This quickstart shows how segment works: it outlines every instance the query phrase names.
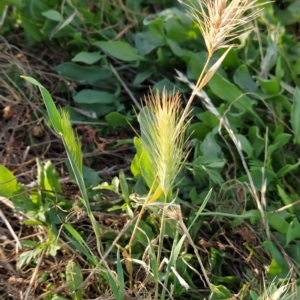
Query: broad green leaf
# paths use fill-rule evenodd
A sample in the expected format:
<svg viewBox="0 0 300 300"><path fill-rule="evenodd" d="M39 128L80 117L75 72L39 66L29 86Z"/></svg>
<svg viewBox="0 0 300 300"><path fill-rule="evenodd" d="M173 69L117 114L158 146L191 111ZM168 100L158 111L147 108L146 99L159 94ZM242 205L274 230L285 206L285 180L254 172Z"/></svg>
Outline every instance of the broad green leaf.
<svg viewBox="0 0 300 300"><path fill-rule="evenodd" d="M89 187L94 186L98 184L99 184L100 180L99 176L95 169L85 166L83 166L83 177L85 185L89 188Z"/></svg>
<svg viewBox="0 0 300 300"><path fill-rule="evenodd" d="M140 84L150 77L154 72L155 71L150 69L152 68L148 68L144 70L137 73L136 77L134 79L133 84L137 85Z"/></svg>
<svg viewBox="0 0 300 300"><path fill-rule="evenodd" d="M297 86L294 93L292 109L291 114L291 122L292 128L294 132L294 143L300 144L300 102L300 91L298 87Z"/></svg>
<svg viewBox="0 0 300 300"><path fill-rule="evenodd" d="M57 133L61 133L62 132L61 123L61 117L59 112L50 94L38 81L33 78L24 76L20 76L23 78L27 81L39 87L41 93L47 110L48 115L54 128Z"/></svg>
<svg viewBox="0 0 300 300"><path fill-rule="evenodd" d="M259 129L257 126L252 126L249 128L248 135L249 141L253 147L254 157L258 158L264 150L265 149L265 145L266 143L264 138L260 136Z"/></svg>
<svg viewBox="0 0 300 300"><path fill-rule="evenodd" d="M22 16L21 21L22 19L21 25L29 39L34 41L35 42L40 42L44 39L44 35L41 33L40 29L37 25L35 21L33 20L24 16Z"/></svg>
<svg viewBox="0 0 300 300"><path fill-rule="evenodd" d="M51 161L46 162L45 166L41 163L39 159L37 159L38 175L38 180L39 186L45 189L45 191L54 191L60 193L62 193L62 189L59 180L59 175L55 169L55 168Z"/></svg>
<svg viewBox="0 0 300 300"><path fill-rule="evenodd" d="M148 54L155 49L161 46L163 46L164 42L153 35L151 32L147 31L145 32L139 32L136 34L135 35L135 46L138 51L139 55L141 55L143 56Z"/></svg>
<svg viewBox="0 0 300 300"><path fill-rule="evenodd" d="M168 18L165 23L164 27L166 31L166 38L170 39L176 42L179 42L186 41L190 33L192 36L192 38L196 38L196 35L193 35L193 31L188 30L182 23L178 18L173 18Z"/></svg>
<svg viewBox="0 0 300 300"><path fill-rule="evenodd" d="M111 56L120 60L129 62L132 61L136 61L141 59L137 53L137 50L134 48L129 44L125 42L119 41L108 42L104 41L99 41L94 43L94 45L98 47L104 52Z"/></svg>
<svg viewBox="0 0 300 300"><path fill-rule="evenodd" d="M129 125L129 119L123 115L118 112L112 112L105 116L105 119L111 126L116 127L128 127Z"/></svg>
<svg viewBox="0 0 300 300"><path fill-rule="evenodd" d="M190 140L191 139L197 138L201 141L205 139L206 135L210 132L210 128L208 127L204 124L200 122L196 122L198 123L194 123L188 126L187 131L186 133Z"/></svg>
<svg viewBox="0 0 300 300"><path fill-rule="evenodd" d="M225 286L221 285L211 285L213 293L213 296L209 299L214 300L227 300L232 298L233 296L233 295Z"/></svg>
<svg viewBox="0 0 300 300"><path fill-rule="evenodd" d="M243 151L247 154L248 158L253 158L253 152L254 150L248 139L243 135L239 134L235 134L236 137L240 144Z"/></svg>
<svg viewBox="0 0 300 300"><path fill-rule="evenodd" d="M240 62L238 54L238 50L234 48L232 48L228 53L224 59L222 65L223 68L226 69L237 69L239 66L241 62ZM227 50L225 49L220 49L220 56Z"/></svg>
<svg viewBox="0 0 300 300"><path fill-rule="evenodd" d="M289 243L297 239L300 239L300 225L299 221L295 218L294 218L289 225L286 235L286 248L289 244Z"/></svg>
<svg viewBox="0 0 300 300"><path fill-rule="evenodd" d="M282 147L286 145L289 141L291 137L291 134L286 133L282 133L277 136L271 145L269 145L268 150L268 157L269 157L277 150L282 149Z"/></svg>
<svg viewBox="0 0 300 300"><path fill-rule="evenodd" d="M96 52L90 52L82 51L75 55L76 56L72 58L73 63L74 62L79 62L84 63L90 65L94 64L95 63L101 59L102 57L98 51Z"/></svg>
<svg viewBox="0 0 300 300"><path fill-rule="evenodd" d="M248 92L256 92L257 90L257 85L252 78L252 77L249 73L248 68L243 64L236 70L234 74L234 78L233 78L236 85L238 85L243 91Z"/></svg>
<svg viewBox="0 0 300 300"><path fill-rule="evenodd" d="M205 125L212 129L219 125L219 121L220 122L217 116L215 115L210 111L205 111L205 112L197 114L196 117L202 121Z"/></svg>
<svg viewBox="0 0 300 300"><path fill-rule="evenodd" d="M258 78L258 81L262 89L266 91L268 94L275 95L279 93L281 88L280 89L280 84L275 80L265 80Z"/></svg>
<svg viewBox="0 0 300 300"><path fill-rule="evenodd" d="M238 89L235 85L231 83L223 77L217 72L211 79L208 84L208 85L212 92L216 95L221 99L233 104L233 106L239 109L243 112L247 112L254 117L256 121L258 121L265 128L265 124L263 121L254 110L252 106L253 104L251 100L248 96L242 94L244 93Z"/></svg>
<svg viewBox="0 0 300 300"><path fill-rule="evenodd" d="M55 67L54 69L63 77L74 80L82 84L89 84L94 85L112 77L112 72L110 68L101 67L93 66L82 66L77 64L73 62L65 62Z"/></svg>
<svg viewBox="0 0 300 300"><path fill-rule="evenodd" d="M66 279L67 285L69 289L73 296L73 300L82 300L83 291L83 287L79 288L82 284L83 282L83 278L81 270L76 263L72 260L70 260L67 265L66 268Z"/></svg>
<svg viewBox="0 0 300 300"><path fill-rule="evenodd" d="M268 271L268 275L270 276L270 275L275 277L276 276L281 274L282 273L282 269L275 259L273 258L270 264Z"/></svg>
<svg viewBox="0 0 300 300"><path fill-rule="evenodd" d="M157 18L153 19L153 15L152 17L151 15L145 18L144 17L143 23L144 25L149 27L150 32L157 38L163 41L165 40L164 21L163 19Z"/></svg>
<svg viewBox="0 0 300 300"><path fill-rule="evenodd" d="M259 296L255 291L251 290L250 291L251 300L259 300Z"/></svg>
<svg viewBox="0 0 300 300"><path fill-rule="evenodd" d="M63 17L59 11L55 10L49 10L47 11L42 13L42 15L49 19L53 21L61 22L63 21Z"/></svg>
<svg viewBox="0 0 300 300"><path fill-rule="evenodd" d="M84 89L86 90L82 90L79 92L73 97L75 102L85 104L111 104L115 102L117 98L113 94L106 92L88 89Z"/></svg>
<svg viewBox="0 0 300 300"><path fill-rule="evenodd" d="M178 91L178 89L176 85L172 83L169 79L165 78L155 83L153 87L152 86L152 91L160 90L158 91L162 92L165 88L168 92L177 91Z"/></svg>
<svg viewBox="0 0 300 300"><path fill-rule="evenodd" d="M204 156L217 158L221 158L223 157L223 153L221 148L217 142L216 139L216 134L212 132L208 133L210 134L207 134L203 142L201 143L200 148Z"/></svg>
<svg viewBox="0 0 300 300"><path fill-rule="evenodd" d="M276 176L276 175L272 170L266 169L263 177L262 171L260 168L259 170L255 169L256 170L251 170L250 173L256 189L259 190L261 190L262 189L263 181L266 180L268 186L272 181L273 181ZM237 179L241 182L249 182L249 179L247 175L244 175L240 177Z"/></svg>
<svg viewBox="0 0 300 300"><path fill-rule="evenodd" d="M11 171L10 171L2 165L0 165L0 196L5 197L10 197L21 191L23 191L22 190L17 181L15 177Z"/></svg>

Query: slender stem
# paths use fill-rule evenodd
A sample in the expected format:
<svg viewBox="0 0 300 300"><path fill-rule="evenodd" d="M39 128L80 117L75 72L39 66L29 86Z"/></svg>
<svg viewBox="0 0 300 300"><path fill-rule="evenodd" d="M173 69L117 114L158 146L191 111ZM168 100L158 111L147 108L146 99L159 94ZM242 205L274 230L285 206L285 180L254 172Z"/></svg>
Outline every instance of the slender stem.
<svg viewBox="0 0 300 300"><path fill-rule="evenodd" d="M206 70L210 61L211 57L211 55L208 55L207 59L202 70L200 75L198 79L195 87L185 107L181 116L183 117L179 120L179 126L178 124L179 128L185 120L187 115L188 115L190 107L195 97L195 96L199 91L199 90L203 88L203 87L201 84L202 81L206 72Z"/></svg>
<svg viewBox="0 0 300 300"><path fill-rule="evenodd" d="M206 70L210 61L211 57L210 54L207 58L207 59L199 77L197 81L195 89L193 90L191 95L189 99L185 108L184 113L187 113L193 101L195 96L199 91L200 87L203 88L201 85L201 83L203 79L206 72Z"/></svg>
<svg viewBox="0 0 300 300"><path fill-rule="evenodd" d="M161 222L159 238L158 249L157 258L157 262L158 266L160 266L160 262L162 250L164 237L165 231L165 207L163 207L162 212ZM154 299L157 300L158 300L159 282L159 277L158 280L155 281L155 295ZM161 297L162 300L164 300L165 299ZM166 204L166 201L165 202Z"/></svg>
<svg viewBox="0 0 300 300"><path fill-rule="evenodd" d="M162 290L161 299L162 300L164 300L168 284L169 277L170 271L172 266L170 262L173 260L174 250L177 244L179 235L179 228L177 220L176 223L176 230L174 239L172 249L171 255L167 266L166 269L166 275L164 283L164 287L166 287ZM176 266L177 265L173 266L176 267Z"/></svg>

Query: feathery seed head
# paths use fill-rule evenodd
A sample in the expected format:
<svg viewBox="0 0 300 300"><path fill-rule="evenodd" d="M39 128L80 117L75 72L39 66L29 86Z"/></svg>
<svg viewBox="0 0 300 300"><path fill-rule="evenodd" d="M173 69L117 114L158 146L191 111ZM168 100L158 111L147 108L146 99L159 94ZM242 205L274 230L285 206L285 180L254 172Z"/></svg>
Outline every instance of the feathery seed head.
<svg viewBox="0 0 300 300"><path fill-rule="evenodd" d="M142 112L144 116L144 121L140 119L142 147L148 152L154 174L156 174L159 187L166 196L173 189L175 179L181 168L186 156L186 151L184 151L184 136L186 127L189 122L187 119L188 115L183 115L180 111L181 103L179 94L174 92L168 96L168 92L164 89L161 94L157 90L155 94L151 93L145 97L145 106Z"/></svg>
<svg viewBox="0 0 300 300"><path fill-rule="evenodd" d="M229 43L236 38L237 34L242 32L246 29L236 31L237 28L248 23L257 17L259 11L257 3L257 0L234 0L230 1L226 0L198 0L200 8L198 8L193 5L186 4L189 8L189 14L196 22L203 36L210 57L217 50L221 48L227 48L235 46ZM253 10L248 15L244 16L244 13L249 10ZM179 0L182 4L183 0Z"/></svg>
<svg viewBox="0 0 300 300"><path fill-rule="evenodd" d="M68 147L73 158L79 171L82 173L82 157L81 144L74 132L70 121L70 116L68 112L64 110L61 110L60 113L61 118L60 121L61 130L62 130L60 134L65 144L65 147Z"/></svg>

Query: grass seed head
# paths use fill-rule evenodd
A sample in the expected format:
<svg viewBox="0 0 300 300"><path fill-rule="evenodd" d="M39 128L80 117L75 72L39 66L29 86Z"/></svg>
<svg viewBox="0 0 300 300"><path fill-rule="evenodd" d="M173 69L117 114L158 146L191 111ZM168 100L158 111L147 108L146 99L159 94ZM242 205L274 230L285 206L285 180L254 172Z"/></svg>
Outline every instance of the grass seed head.
<svg viewBox="0 0 300 300"><path fill-rule="evenodd" d="M232 41L235 37L246 29L236 30L251 21L258 16L259 11L257 3L257 0L234 0L230 1L226 0L198 0L199 8L193 5L187 4L189 8L189 13L192 18L197 24L203 36L210 57L217 49L232 47ZM246 11L251 11L248 15L244 15ZM182 4L183 0L179 0Z"/></svg>
<svg viewBox="0 0 300 300"><path fill-rule="evenodd" d="M61 134L62 139L65 141L66 145L69 149L78 168L81 173L82 171L82 164L83 162L82 157L81 144L79 140L75 134L72 128L72 126L70 120L70 116L68 112L64 110L61 110L60 113L61 118L60 121L62 131Z"/></svg>
<svg viewBox="0 0 300 300"><path fill-rule="evenodd" d="M148 151L150 160L158 181L159 186L166 196L171 191L174 186L175 179L181 168L186 156L186 152L184 149L184 136L186 127L189 121L187 115L183 115L180 110L181 106L180 95L174 92L170 94L168 94L165 88L161 94L158 90L154 95L152 92L147 96L145 98L146 111L145 116L145 122L141 122L141 136L143 148Z"/></svg>

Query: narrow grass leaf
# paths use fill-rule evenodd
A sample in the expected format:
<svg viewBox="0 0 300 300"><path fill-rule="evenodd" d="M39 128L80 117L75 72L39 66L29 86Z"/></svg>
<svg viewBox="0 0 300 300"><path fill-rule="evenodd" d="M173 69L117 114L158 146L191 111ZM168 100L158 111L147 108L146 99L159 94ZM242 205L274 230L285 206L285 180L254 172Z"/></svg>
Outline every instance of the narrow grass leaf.
<svg viewBox="0 0 300 300"><path fill-rule="evenodd" d="M185 240L186 236L185 234L184 234L179 241L175 247L172 247L171 257L170 258L169 262L171 265L172 266L176 265L176 262L178 258L180 252L182 248L182 246Z"/></svg>
<svg viewBox="0 0 300 300"><path fill-rule="evenodd" d="M184 280L176 270L174 267L171 267L171 269L174 275L178 280L181 286L183 286L187 291L190 287L189 284Z"/></svg>
<svg viewBox="0 0 300 300"><path fill-rule="evenodd" d="M111 272L105 272L105 274L106 276L110 287L116 300L122 300L125 298L121 297L121 294L118 286L114 279L110 273Z"/></svg>
<svg viewBox="0 0 300 300"><path fill-rule="evenodd" d="M281 199L285 206L290 205L290 207L288 209L289 212L293 214L294 212L294 208L291 204L293 203L292 199L287 195L283 188L279 185L277 185L277 187L278 193Z"/></svg>
<svg viewBox="0 0 300 300"><path fill-rule="evenodd" d="M123 299L124 297L125 285L124 278L124 274L120 258L120 252L118 248L117 255L117 275L119 286L119 295L120 299Z"/></svg>
<svg viewBox="0 0 300 300"><path fill-rule="evenodd" d="M266 214L269 225L274 229L283 234L287 234L288 229L289 225L283 218L278 216L278 215L270 213L268 213Z"/></svg>
<svg viewBox="0 0 300 300"><path fill-rule="evenodd" d="M188 231L190 231L197 219L201 214L206 205L210 198L212 191L212 189L210 189L204 200L199 209L198 212L197 212L195 217L192 221L188 229Z"/></svg>
<svg viewBox="0 0 300 300"><path fill-rule="evenodd" d="M125 175L125 174L122 168L119 173L120 186L121 186L122 195L126 203L129 204L130 202L130 196L129 189Z"/></svg>
<svg viewBox="0 0 300 300"><path fill-rule="evenodd" d="M88 246L82 237L74 227L72 227L72 225L65 223L64 222L64 226L67 230L70 233L71 237L69 235L65 234L65 236L73 246L89 259L89 261L93 262L96 266L97 265L97 261L93 254L91 254L91 252Z"/></svg>
<svg viewBox="0 0 300 300"><path fill-rule="evenodd" d="M33 78L24 76L20 76L23 78L27 81L39 87L41 93L47 110L50 119L53 126L53 127L57 133L61 133L62 129L61 128L61 117L59 112L55 105L55 104L50 94L38 81Z"/></svg>
<svg viewBox="0 0 300 300"><path fill-rule="evenodd" d="M299 144L300 144L300 102L300 91L298 87L296 87L295 90L293 99L293 103L291 113L291 122L292 128L294 132L294 143Z"/></svg>
<svg viewBox="0 0 300 300"><path fill-rule="evenodd" d="M275 245L270 241L266 241L264 242L263 243L263 247L270 252L272 259L272 261L269 267L268 272L269 275L274 276L280 275L281 279L287 276L289 272L289 267L286 260L285 259Z"/></svg>

